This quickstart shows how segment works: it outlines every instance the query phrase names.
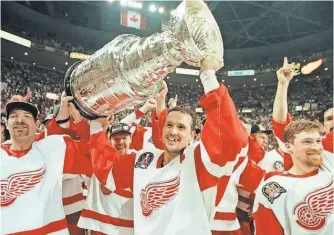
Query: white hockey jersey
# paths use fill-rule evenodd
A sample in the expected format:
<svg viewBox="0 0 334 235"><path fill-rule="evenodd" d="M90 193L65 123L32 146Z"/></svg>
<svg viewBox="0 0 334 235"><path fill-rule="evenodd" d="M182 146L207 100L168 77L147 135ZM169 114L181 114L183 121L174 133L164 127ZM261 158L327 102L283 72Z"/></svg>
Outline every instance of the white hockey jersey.
<svg viewBox="0 0 334 235"><path fill-rule="evenodd" d="M278 149L274 149L266 153L262 160L258 163L259 168L260 167L268 173L269 172L275 172L273 171L283 172L284 170L284 157L279 153Z"/></svg>
<svg viewBox="0 0 334 235"><path fill-rule="evenodd" d="M161 163L163 159L163 151L155 149L145 149L136 154L131 155L126 158L116 156L116 150L106 146L92 152L93 162L99 163L101 168L97 167L94 171L100 181L111 191L115 191L127 180L132 179L131 187L134 197L134 229L136 235L154 235L158 234L171 235L187 234L196 235L211 235L210 223L214 215L217 181L224 175L231 175L234 167L238 160L237 156L241 149L247 145L247 135L239 119L233 103L223 84L220 88L204 96L200 103L206 109L207 121L203 129L200 142L194 143L185 149L183 153L175 158L165 166L161 168ZM108 168L113 171L106 174ZM106 160L105 153L111 161ZM110 156L114 156L113 160Z"/></svg>
<svg viewBox="0 0 334 235"><path fill-rule="evenodd" d="M93 175L90 182L85 206L78 223L78 227L108 234L119 235L130 235L134 234L133 223L133 195L129 188L124 190L124 189L117 190L117 192L112 192L99 182L95 175ZM136 148L150 148L154 147L152 140L152 128L145 127L137 125L131 128L132 136L132 140L131 147ZM135 153L134 149L129 151Z"/></svg>
<svg viewBox="0 0 334 235"><path fill-rule="evenodd" d="M63 203L65 214L65 215L69 215L80 211L84 208L85 202L83 192L83 186L84 182L80 175L64 174L63 181L62 185L63 189L62 195L63 199Z"/></svg>
<svg viewBox="0 0 334 235"><path fill-rule="evenodd" d="M125 190L117 192L112 192L99 182L94 174L91 178L86 201L87 202L82 212L78 223L78 227L95 231L101 232L105 234L120 235L130 235L134 234L133 225L133 197L132 192Z"/></svg>
<svg viewBox="0 0 334 235"><path fill-rule="evenodd" d="M17 157L9 156L5 150L1 149L1 234L7 234L23 232L33 234L68 234L67 225L65 218L62 202L62 176L66 145L62 136L50 136L40 141L33 143L31 150L22 157Z"/></svg>
<svg viewBox="0 0 334 235"><path fill-rule="evenodd" d="M296 176L285 173L270 173L267 178L258 191L254 207L255 212L254 217L255 221L256 235L297 235L328 235L333 234L333 208L334 204L333 173L333 154L330 153L324 156L324 164L320 169L302 176Z"/></svg>

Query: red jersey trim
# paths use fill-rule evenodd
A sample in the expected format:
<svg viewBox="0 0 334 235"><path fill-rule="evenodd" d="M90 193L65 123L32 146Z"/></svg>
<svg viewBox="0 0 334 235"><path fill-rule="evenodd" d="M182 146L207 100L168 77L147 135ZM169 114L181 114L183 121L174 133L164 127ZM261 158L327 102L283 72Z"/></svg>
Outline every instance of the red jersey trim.
<svg viewBox="0 0 334 235"><path fill-rule="evenodd" d="M83 194L81 193L77 194L76 194L72 196L63 198L62 201L64 206L70 205L80 201L84 200Z"/></svg>
<svg viewBox="0 0 334 235"><path fill-rule="evenodd" d="M276 175L291 177L296 178L304 178L316 175L318 173L318 169L316 170L315 170L311 172L307 173L303 175L294 175L289 173L281 172L271 172L265 175L264 181L265 180L266 180Z"/></svg>
<svg viewBox="0 0 334 235"><path fill-rule="evenodd" d="M16 151L11 149L11 144L3 144L2 143L1 148L7 152L7 154L13 157L20 158L26 155L31 149L32 148L30 148L26 150Z"/></svg>
<svg viewBox="0 0 334 235"><path fill-rule="evenodd" d="M65 229L67 229L67 225L65 217L64 219L52 222L40 228L19 232L9 234L11 235L44 235L59 231Z"/></svg>
<svg viewBox="0 0 334 235"><path fill-rule="evenodd" d="M134 223L133 220L127 220L113 217L106 215L100 214L94 211L83 209L81 215L83 217L99 221L103 223L110 224L115 226L132 228L134 227Z"/></svg>
<svg viewBox="0 0 334 235"><path fill-rule="evenodd" d="M218 211L215 213L214 220L228 220L232 221L236 219L237 217L237 216L236 212L233 213L219 212Z"/></svg>

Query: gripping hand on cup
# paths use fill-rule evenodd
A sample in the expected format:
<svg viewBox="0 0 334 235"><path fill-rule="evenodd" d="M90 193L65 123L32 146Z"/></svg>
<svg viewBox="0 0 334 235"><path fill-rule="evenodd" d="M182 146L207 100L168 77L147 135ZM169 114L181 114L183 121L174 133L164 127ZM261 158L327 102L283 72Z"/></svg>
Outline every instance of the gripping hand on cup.
<svg viewBox="0 0 334 235"><path fill-rule="evenodd" d="M178 96L176 93L175 98L170 98L169 103L168 101L168 105L169 109L172 109L176 107L177 106Z"/></svg>
<svg viewBox="0 0 334 235"><path fill-rule="evenodd" d="M168 92L168 88L166 83L167 82L163 81L163 84L159 93L157 93L155 97L156 103L156 113L158 117L166 108L166 97Z"/></svg>

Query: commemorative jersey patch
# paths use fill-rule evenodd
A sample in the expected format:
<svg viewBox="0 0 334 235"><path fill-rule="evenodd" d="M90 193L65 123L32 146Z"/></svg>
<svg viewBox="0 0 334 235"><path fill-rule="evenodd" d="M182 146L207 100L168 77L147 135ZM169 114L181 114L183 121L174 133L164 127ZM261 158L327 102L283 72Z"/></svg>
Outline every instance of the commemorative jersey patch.
<svg viewBox="0 0 334 235"><path fill-rule="evenodd" d="M149 152L144 152L146 153L141 154L138 159L135 165L135 168L147 169L148 167L151 163L154 157L153 153Z"/></svg>
<svg viewBox="0 0 334 235"><path fill-rule="evenodd" d="M275 171L282 172L284 171L284 165L282 161L275 161L273 164L273 169L274 167Z"/></svg>
<svg viewBox="0 0 334 235"><path fill-rule="evenodd" d="M273 204L274 200L281 196L282 193L286 193L286 190L282 187L276 182L270 182L263 186L262 191L263 195L267 198L270 203Z"/></svg>

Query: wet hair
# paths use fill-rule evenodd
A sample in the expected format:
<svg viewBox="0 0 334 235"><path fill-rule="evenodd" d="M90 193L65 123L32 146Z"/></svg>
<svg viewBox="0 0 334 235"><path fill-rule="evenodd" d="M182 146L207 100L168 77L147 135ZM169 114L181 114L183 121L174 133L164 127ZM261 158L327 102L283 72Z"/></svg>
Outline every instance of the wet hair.
<svg viewBox="0 0 334 235"><path fill-rule="evenodd" d="M296 120L298 121L293 121L286 126L284 130L284 136L285 142L293 143L296 135L304 131L307 132L315 130L319 131L320 134L322 129L322 124L318 122L314 121L304 120Z"/></svg>
<svg viewBox="0 0 334 235"><path fill-rule="evenodd" d="M189 115L191 118L191 130L194 130L196 121L196 117L194 112L191 110L187 108L183 108L179 106L178 106L174 107L175 108L169 110L167 115L172 112L180 112L184 114Z"/></svg>

